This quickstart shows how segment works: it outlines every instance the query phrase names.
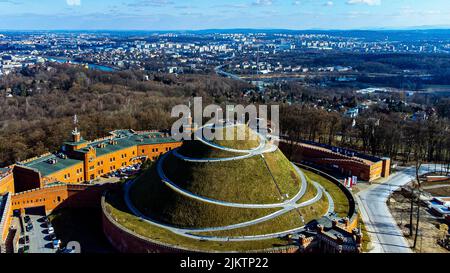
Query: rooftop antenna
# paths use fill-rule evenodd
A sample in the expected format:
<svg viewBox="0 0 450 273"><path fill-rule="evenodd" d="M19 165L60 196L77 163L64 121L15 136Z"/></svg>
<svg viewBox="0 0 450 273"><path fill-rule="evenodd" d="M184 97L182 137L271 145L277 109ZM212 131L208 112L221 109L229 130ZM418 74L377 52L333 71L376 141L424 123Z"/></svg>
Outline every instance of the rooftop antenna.
<svg viewBox="0 0 450 273"><path fill-rule="evenodd" d="M73 119L74 127L75 125L74 131L72 131L73 142L75 142L76 143L81 141L81 136L80 132L79 132L77 127L78 123L78 118L76 114L75 114Z"/></svg>
<svg viewBox="0 0 450 273"><path fill-rule="evenodd" d="M75 113L73 120L74 125L75 127L74 132L77 133L78 131L77 127L78 123L78 118L76 114Z"/></svg>

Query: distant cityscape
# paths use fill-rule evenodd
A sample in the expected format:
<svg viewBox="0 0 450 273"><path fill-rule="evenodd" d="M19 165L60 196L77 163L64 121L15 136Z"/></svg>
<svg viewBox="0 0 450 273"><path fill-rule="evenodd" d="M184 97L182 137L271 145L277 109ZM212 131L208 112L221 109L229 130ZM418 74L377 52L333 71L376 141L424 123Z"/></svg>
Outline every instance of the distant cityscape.
<svg viewBox="0 0 450 273"><path fill-rule="evenodd" d="M418 34L420 39L410 39L407 31L384 31L379 32L361 31L335 32L311 31L306 33L287 31L274 32L254 31L230 31L226 32L222 31L150 33L140 32L63 32L0 32L0 53L2 60L0 67L0 75L7 74L16 69L50 61L69 61L100 65L117 69L138 69L155 72L183 73L203 71L219 65L227 65L232 70L241 74L256 73L264 74L330 71L345 72L352 71L353 67L336 65L332 67L316 65L305 66L282 60L282 56L288 54L306 54L317 51L330 52L375 53L431 53L450 54L450 39L446 30L434 30Z"/></svg>
<svg viewBox="0 0 450 273"><path fill-rule="evenodd" d="M149 80L150 73L187 74L203 74L214 73L240 81L251 83L255 88L246 90L243 95L249 98L261 97L276 101L298 102L298 98L290 92L292 81L308 89L339 90L344 87L354 91L361 101L350 107L348 101L328 101L319 96L311 102L315 107L341 112L353 119L366 109L375 106L385 109L407 111L411 119L425 119L437 111L415 98L425 95L444 95L450 92L447 84L436 83L436 78L445 78L446 68L429 69L423 66L412 69L401 63L404 59L419 56L439 56L450 58L450 30L372 31L337 31L239 30L210 30L209 31L159 32L127 31L120 32L109 31L75 31L3 32L0 36L0 77L16 72L56 63L62 64L67 63L86 68L108 72L127 70L147 72L143 80ZM0 93L11 98L18 91L6 86ZM394 94L388 98L384 94ZM34 92L31 88L25 92Z"/></svg>

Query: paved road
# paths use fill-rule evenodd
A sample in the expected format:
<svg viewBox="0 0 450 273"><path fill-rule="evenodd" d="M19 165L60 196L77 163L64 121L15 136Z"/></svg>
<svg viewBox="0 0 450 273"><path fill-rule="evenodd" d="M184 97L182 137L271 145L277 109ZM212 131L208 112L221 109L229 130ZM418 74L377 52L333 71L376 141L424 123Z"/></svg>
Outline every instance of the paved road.
<svg viewBox="0 0 450 273"><path fill-rule="evenodd" d="M371 237L374 248L371 252L380 253L412 253L409 245L391 214L386 203L389 196L396 190L412 181L415 177L415 167L409 167L401 170L393 175L384 183L371 186L367 189L358 193L356 197L359 204L361 215L366 225ZM423 165L419 173L423 174L429 172L432 167L434 170L434 165Z"/></svg>
<svg viewBox="0 0 450 273"><path fill-rule="evenodd" d="M238 76L234 74L229 73L222 70L222 69L224 66L225 65L222 65L215 67L215 70L216 74L233 79L235 80L248 82Z"/></svg>
<svg viewBox="0 0 450 273"><path fill-rule="evenodd" d="M57 251L52 248L52 241L48 238L48 234L45 222L41 222L38 220L44 216L38 215L30 215L33 225L33 231L26 233L30 238L30 245L29 243L30 248L29 253L54 253Z"/></svg>

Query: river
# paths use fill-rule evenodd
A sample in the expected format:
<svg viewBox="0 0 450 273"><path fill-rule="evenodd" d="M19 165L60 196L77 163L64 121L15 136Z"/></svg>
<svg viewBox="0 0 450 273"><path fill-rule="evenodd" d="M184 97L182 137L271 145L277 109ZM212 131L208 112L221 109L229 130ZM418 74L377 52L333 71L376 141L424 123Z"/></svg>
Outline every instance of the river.
<svg viewBox="0 0 450 273"><path fill-rule="evenodd" d="M112 67L95 64L89 63L87 63L89 69L102 71L105 72L113 72L118 70ZM51 57L46 59L51 62L64 63L70 62L70 63L78 65L82 65L86 63L84 63L65 58L55 58Z"/></svg>

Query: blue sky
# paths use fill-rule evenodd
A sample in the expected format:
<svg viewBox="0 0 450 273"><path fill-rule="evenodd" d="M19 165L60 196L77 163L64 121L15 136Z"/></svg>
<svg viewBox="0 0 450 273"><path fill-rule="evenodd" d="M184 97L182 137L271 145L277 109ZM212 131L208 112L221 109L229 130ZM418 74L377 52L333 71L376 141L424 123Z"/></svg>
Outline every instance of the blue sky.
<svg viewBox="0 0 450 273"><path fill-rule="evenodd" d="M399 28L423 26L450 26L450 0L230 0L226 1L202 0L0 0L0 29L21 29L32 30L71 29L162 30L175 30L225 28L275 28L298 29L360 29L383 28Z"/></svg>

